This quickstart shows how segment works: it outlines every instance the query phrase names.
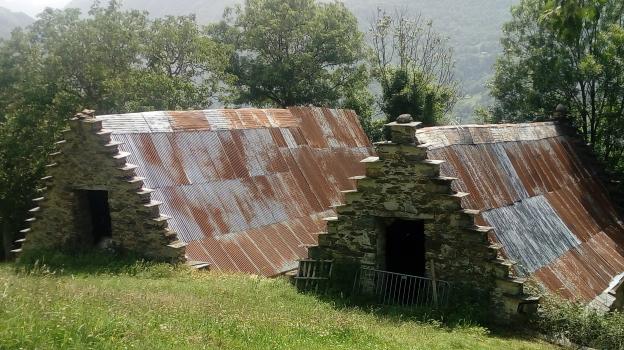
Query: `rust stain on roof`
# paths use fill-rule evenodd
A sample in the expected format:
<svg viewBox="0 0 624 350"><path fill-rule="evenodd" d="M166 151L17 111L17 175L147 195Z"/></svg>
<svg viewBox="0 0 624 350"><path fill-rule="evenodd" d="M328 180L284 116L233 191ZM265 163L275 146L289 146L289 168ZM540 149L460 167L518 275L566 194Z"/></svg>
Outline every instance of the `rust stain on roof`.
<svg viewBox="0 0 624 350"><path fill-rule="evenodd" d="M191 111L187 112L169 112L170 123L173 130L210 130L210 125L205 115L202 111Z"/></svg>
<svg viewBox="0 0 624 350"><path fill-rule="evenodd" d="M478 225L495 227L495 233L491 240L502 243L504 252L510 258L518 262L517 272L524 275L532 274L549 289L565 297L589 302L604 292L614 278L624 271L624 221L610 200L607 191L597 178L595 171L582 157L583 153L556 123L534 123L530 124L423 128L416 132L418 142L428 145L428 158L447 161L441 167L441 175L457 177L452 187L458 191L471 193L461 201L464 208L481 210L482 214L475 220Z"/></svg>
<svg viewBox="0 0 624 350"><path fill-rule="evenodd" d="M297 268L297 260L307 257L307 247L316 243L316 234L325 230L324 217L336 215L329 206L342 203L344 199L340 191L354 189L355 184L348 177L364 175L365 168L359 161L374 154L354 112L316 108L298 107L289 109L254 109L140 113L131 116L99 116L104 128L111 131L113 140L123 141L122 150L131 153L127 161L138 165L137 175L145 178L145 186L155 190L152 199L164 202L160 207L162 213L172 217L168 224L187 245L186 255L189 260L208 262L214 270L243 272L272 276Z"/></svg>

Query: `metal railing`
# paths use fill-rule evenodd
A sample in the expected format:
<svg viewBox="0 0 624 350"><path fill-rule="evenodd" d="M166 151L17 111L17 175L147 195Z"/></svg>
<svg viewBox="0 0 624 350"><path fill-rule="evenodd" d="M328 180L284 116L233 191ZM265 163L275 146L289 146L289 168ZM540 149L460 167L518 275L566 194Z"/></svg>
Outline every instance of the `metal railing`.
<svg viewBox="0 0 624 350"><path fill-rule="evenodd" d="M361 295L375 298L377 303L385 305L416 306L445 306L448 302L451 286L449 282L421 277L373 269L366 267L362 267L355 285L357 289L355 292Z"/></svg>
<svg viewBox="0 0 624 350"><path fill-rule="evenodd" d="M296 288L301 291L312 291L316 293L322 292L326 292L329 285L329 281L332 274L333 260L300 260L297 274L294 278Z"/></svg>

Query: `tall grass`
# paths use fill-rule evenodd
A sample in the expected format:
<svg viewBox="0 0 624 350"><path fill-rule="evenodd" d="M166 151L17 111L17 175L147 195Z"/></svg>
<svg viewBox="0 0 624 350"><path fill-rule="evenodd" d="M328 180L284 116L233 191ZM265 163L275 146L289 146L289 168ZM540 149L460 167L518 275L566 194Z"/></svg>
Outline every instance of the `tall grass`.
<svg viewBox="0 0 624 350"><path fill-rule="evenodd" d="M447 325L431 314L403 312L399 309L389 310L374 310L348 306L298 293L285 279L271 279L242 275L226 275L191 271L183 267L139 262L98 271L64 263L54 269L41 263L27 268L0 264L0 349L307 349L551 349L549 345L529 339L510 338L493 335L486 329L467 322Z"/></svg>

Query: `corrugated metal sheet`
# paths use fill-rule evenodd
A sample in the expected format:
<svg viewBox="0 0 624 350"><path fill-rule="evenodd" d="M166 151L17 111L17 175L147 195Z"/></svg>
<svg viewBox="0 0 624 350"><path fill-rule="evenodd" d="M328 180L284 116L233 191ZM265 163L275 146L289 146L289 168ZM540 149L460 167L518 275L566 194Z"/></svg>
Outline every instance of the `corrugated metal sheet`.
<svg viewBox="0 0 624 350"><path fill-rule="evenodd" d="M335 115L332 119L339 121L348 120L353 123L352 112L344 111L334 111L327 109L295 108L293 110L273 109L206 110L187 111L151 112L97 116L97 120L102 120L104 128L116 134L162 132L198 130L222 130L301 127L302 115L330 113ZM356 124L342 126L346 132L356 131L354 135L358 138L357 142L362 142L361 133L356 132L359 125L356 121ZM324 118L321 122L325 123L329 121Z"/></svg>
<svg viewBox="0 0 624 350"><path fill-rule="evenodd" d="M584 164L572 142L554 122L527 124L426 128L417 131L416 135L420 143L428 145L428 158L447 161L441 167L442 175L459 178L453 184L454 190L471 193L461 201L464 208L482 210L482 215L476 219L478 224L496 228L492 239L502 243L505 255L518 262L519 274L533 274L549 289L569 298L576 298L589 302L602 293L614 277L624 272L624 228L621 218L609 199L606 191L596 178L594 170Z"/></svg>
<svg viewBox="0 0 624 350"><path fill-rule="evenodd" d="M120 150L131 153L127 162L138 165L137 175L145 178L145 185L155 190L152 198L163 203L160 207L162 213L172 217L168 224L188 246L186 253L189 260L208 262L215 270L236 271L272 276L296 268L296 260L307 257L307 247L316 243L316 234L326 229L322 218L335 215L329 208L344 202L340 191L354 189L354 182L347 178L365 174L365 169L359 161L372 155L372 147L353 112L315 108L293 108L289 110L260 110L254 109L175 112L153 112L128 115L101 116L103 127L113 133L112 139L123 142Z"/></svg>

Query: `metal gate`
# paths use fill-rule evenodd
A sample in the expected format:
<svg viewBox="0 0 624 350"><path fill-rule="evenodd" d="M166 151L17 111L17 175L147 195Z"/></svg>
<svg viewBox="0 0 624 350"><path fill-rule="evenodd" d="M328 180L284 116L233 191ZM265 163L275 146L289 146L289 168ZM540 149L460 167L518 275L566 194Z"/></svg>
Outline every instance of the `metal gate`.
<svg viewBox="0 0 624 350"><path fill-rule="evenodd" d="M388 305L415 306L442 306L447 304L451 288L451 284L448 282L421 277L378 270L366 267L362 267L355 285L357 294L373 297L379 304Z"/></svg>
<svg viewBox="0 0 624 350"><path fill-rule="evenodd" d="M303 291L326 292L329 285L329 281L331 277L333 265L333 260L300 260L297 274L295 277L295 285L299 291Z"/></svg>

